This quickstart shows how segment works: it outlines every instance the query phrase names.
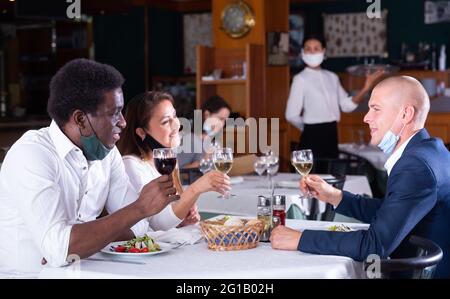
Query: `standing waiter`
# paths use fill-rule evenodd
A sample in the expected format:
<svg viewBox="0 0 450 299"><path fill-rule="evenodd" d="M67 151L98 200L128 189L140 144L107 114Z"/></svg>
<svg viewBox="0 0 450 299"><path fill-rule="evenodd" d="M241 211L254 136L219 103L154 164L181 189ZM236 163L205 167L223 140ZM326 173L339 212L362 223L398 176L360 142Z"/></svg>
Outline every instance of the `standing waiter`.
<svg viewBox="0 0 450 299"><path fill-rule="evenodd" d="M315 158L338 158L338 146L337 123L340 119L340 110L347 112L353 111L363 100L365 95L371 88L376 81L383 75L383 71L379 71L367 76L363 89L359 91L357 95L350 97L341 85L338 77L335 73L325 70L320 67L323 61L326 48L325 40L320 36L316 35L312 35L304 39L302 53L302 58L306 65L305 69L295 76L293 79L285 114L286 120L302 131L300 142L300 149L312 149Z"/></svg>

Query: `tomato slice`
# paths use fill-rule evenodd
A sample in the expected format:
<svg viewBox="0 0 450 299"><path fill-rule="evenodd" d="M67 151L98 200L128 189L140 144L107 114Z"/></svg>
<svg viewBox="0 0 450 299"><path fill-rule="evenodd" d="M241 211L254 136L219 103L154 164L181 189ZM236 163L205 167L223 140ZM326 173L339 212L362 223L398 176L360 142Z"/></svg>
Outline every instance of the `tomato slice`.
<svg viewBox="0 0 450 299"><path fill-rule="evenodd" d="M149 251L148 247L145 247L141 249L140 252L142 253L149 252Z"/></svg>
<svg viewBox="0 0 450 299"><path fill-rule="evenodd" d="M126 247L124 246L118 245L120 246L116 246L114 249L115 252L124 252L126 251Z"/></svg>
<svg viewBox="0 0 450 299"><path fill-rule="evenodd" d="M128 252L133 253L138 253L141 251L139 249L135 247L131 247L128 251Z"/></svg>

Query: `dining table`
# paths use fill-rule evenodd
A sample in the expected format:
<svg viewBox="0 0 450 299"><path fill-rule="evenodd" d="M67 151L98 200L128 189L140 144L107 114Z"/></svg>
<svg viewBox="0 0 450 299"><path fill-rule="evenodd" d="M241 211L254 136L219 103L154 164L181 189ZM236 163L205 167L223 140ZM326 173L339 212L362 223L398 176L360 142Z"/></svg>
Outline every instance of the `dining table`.
<svg viewBox="0 0 450 299"><path fill-rule="evenodd" d="M257 212L257 208L258 196L270 197L272 192L269 188L269 184L267 176L263 176L247 175L249 176L231 177L231 193L233 195L226 199L220 198L218 193L214 192L208 192L201 194L197 202L199 211L204 213L238 215L239 216L256 216ZM293 205L303 211L305 203L304 197L299 188L300 175L292 173L279 173L272 178L274 183L274 195L286 195L286 212ZM366 176L356 175L347 175L343 189L352 193L362 195L372 196L371 188ZM320 213L325 212L325 202L318 201ZM323 174L318 175L325 179L333 177L331 175Z"/></svg>
<svg viewBox="0 0 450 299"><path fill-rule="evenodd" d="M201 239L198 243L180 246L176 246L160 254L139 256L128 256L114 255L102 252L97 253L87 259L83 259L64 267L44 266L38 277L44 279L85 278L126 278L131 279L138 278L161 279L298 279L302 278L335 279L352 279L366 278L362 263L345 256L319 255L295 251L278 250L272 249L270 243L259 242L255 248L235 251L217 251L209 249L205 240ZM336 222L287 219L286 226L298 230L329 230ZM351 223L346 223L344 224L355 230L367 229L369 224Z"/></svg>

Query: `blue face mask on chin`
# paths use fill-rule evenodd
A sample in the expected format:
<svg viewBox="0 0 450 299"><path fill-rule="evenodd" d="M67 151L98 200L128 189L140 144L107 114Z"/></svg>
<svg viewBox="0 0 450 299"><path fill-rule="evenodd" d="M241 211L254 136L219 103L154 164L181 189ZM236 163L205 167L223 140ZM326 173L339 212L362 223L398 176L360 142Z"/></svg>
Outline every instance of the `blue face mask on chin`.
<svg viewBox="0 0 450 299"><path fill-rule="evenodd" d="M91 124L87 115L86 115L89 124L91 128L94 133L90 136L83 136L80 128L80 140L83 148L83 152L85 156L88 161L102 160L108 155L111 150L102 144L97 135Z"/></svg>
<svg viewBox="0 0 450 299"><path fill-rule="evenodd" d="M380 143L379 142L378 146L385 154L390 155L393 151L399 140L403 130L406 126L404 124L401 130L398 135L394 134L391 129L387 131Z"/></svg>

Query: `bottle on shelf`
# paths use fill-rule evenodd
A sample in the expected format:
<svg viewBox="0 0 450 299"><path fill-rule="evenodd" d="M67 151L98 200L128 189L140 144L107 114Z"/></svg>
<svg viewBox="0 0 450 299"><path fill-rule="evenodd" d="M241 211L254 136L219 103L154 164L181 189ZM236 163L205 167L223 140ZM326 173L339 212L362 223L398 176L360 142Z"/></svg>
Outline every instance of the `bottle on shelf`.
<svg viewBox="0 0 450 299"><path fill-rule="evenodd" d="M440 51L439 62L439 70L441 71L445 71L446 69L446 46L444 43L441 47Z"/></svg>
<svg viewBox="0 0 450 299"><path fill-rule="evenodd" d="M433 71L436 71L437 69L437 60L436 45L437 44L433 43L431 49L430 65L430 69Z"/></svg>

